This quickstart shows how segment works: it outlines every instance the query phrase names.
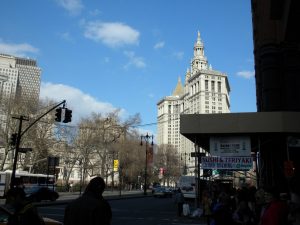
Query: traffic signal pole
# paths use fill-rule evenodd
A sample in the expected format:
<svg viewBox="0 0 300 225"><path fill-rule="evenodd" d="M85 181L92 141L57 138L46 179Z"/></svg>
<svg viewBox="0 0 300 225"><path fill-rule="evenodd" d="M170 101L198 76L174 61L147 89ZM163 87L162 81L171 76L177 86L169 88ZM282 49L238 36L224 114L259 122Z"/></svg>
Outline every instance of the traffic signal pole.
<svg viewBox="0 0 300 225"><path fill-rule="evenodd" d="M45 113L43 114L39 117L31 124L21 133L21 136L28 130L37 122L46 115L53 110L59 106L66 103L66 100L63 100L63 101L59 103L50 109Z"/></svg>
<svg viewBox="0 0 300 225"><path fill-rule="evenodd" d="M13 188L16 182L15 181L15 177L17 162L19 149L21 137L22 123L23 120L29 120L23 116L19 116L21 117L16 118L18 117L14 117L12 118L18 119L20 120L19 125L18 133L17 135L16 142L16 146L14 158L12 174L11 179L10 188Z"/></svg>
<svg viewBox="0 0 300 225"><path fill-rule="evenodd" d="M50 109L45 113L40 116L32 123L22 132L22 121L24 120L28 120L26 121L30 120L24 116L16 117L12 117L12 118L20 120L19 125L19 127L16 142L14 159L13 166L12 175L11 177L10 188L12 188L16 186L16 181L15 177L17 165L18 155L20 148L21 137L37 122L46 115L53 110L62 104L65 104L66 100L63 100L63 101L59 103Z"/></svg>

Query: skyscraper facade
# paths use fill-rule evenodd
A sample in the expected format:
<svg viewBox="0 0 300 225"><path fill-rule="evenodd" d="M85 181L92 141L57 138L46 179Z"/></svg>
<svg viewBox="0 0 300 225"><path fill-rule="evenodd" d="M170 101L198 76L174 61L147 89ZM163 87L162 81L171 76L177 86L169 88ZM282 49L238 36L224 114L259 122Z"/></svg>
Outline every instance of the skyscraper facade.
<svg viewBox="0 0 300 225"><path fill-rule="evenodd" d="M157 104L157 124L157 141L159 145L166 144L171 145L177 149L179 155L183 161L181 161L185 168L184 169L185 173L193 173L195 162L190 153L195 151L193 144L187 139L180 134L180 114L193 114L216 113L226 113L230 112L230 101L229 96L230 88L227 76L226 74L219 71L213 70L211 65L209 65L204 53L204 45L201 39L199 30L198 32L197 40L193 47L194 53L190 67L186 72L184 84L183 85L179 76L179 78L176 86L171 96L167 96L161 99Z"/></svg>
<svg viewBox="0 0 300 225"><path fill-rule="evenodd" d="M7 118L7 107L12 104L18 103L19 104L37 104L39 99L41 78L41 68L37 67L37 62L33 59L17 57L9 55L4 54L0 54L0 101L1 107L0 114L0 118L2 122L2 125L4 125Z"/></svg>

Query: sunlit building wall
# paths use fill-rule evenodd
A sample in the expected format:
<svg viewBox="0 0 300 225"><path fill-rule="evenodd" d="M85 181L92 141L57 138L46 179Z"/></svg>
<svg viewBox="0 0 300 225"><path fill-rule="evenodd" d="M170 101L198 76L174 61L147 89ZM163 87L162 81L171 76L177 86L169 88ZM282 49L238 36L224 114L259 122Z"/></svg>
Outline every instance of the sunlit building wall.
<svg viewBox="0 0 300 225"><path fill-rule="evenodd" d="M217 113L230 113L230 100L229 96L230 88L227 76L226 74L215 70L209 65L204 53L204 45L200 37L200 32L198 32L197 39L193 49L194 53L190 67L186 72L184 84L183 85L180 78L171 96L167 96L161 99L157 104L157 139L158 145L165 144L172 145L177 149L182 165L186 166L186 172L192 174L194 171L195 162L194 158L190 157L190 153L195 151L193 143L180 134L180 114L194 114Z"/></svg>

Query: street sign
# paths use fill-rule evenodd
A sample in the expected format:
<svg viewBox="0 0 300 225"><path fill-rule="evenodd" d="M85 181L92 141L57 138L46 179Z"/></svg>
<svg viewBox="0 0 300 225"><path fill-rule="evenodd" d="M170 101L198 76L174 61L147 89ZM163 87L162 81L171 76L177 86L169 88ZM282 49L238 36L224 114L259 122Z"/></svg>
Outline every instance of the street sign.
<svg viewBox="0 0 300 225"><path fill-rule="evenodd" d="M18 152L19 151L21 153L26 153L33 150L31 149L33 148L19 148Z"/></svg>
<svg viewBox="0 0 300 225"><path fill-rule="evenodd" d="M191 157L200 157L200 158L205 156L205 153L195 152L191 152Z"/></svg>
<svg viewBox="0 0 300 225"><path fill-rule="evenodd" d="M59 166L59 157L53 157L49 156L48 159L48 166L50 167L54 167Z"/></svg>
<svg viewBox="0 0 300 225"><path fill-rule="evenodd" d="M294 176L295 172L294 170L295 170L293 161L284 161L284 171L285 177L290 178Z"/></svg>

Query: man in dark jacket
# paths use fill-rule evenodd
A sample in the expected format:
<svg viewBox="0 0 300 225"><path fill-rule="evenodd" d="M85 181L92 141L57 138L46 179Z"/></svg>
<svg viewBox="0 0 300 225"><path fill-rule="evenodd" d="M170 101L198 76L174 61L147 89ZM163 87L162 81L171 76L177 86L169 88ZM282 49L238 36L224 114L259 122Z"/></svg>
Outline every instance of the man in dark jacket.
<svg viewBox="0 0 300 225"><path fill-rule="evenodd" d="M104 180L100 177L94 177L89 183L85 190L84 194L80 197L73 201L65 208L64 219L64 225L110 225L111 223L112 215L111 208L108 202L104 199L102 195L105 188L105 184Z"/></svg>

